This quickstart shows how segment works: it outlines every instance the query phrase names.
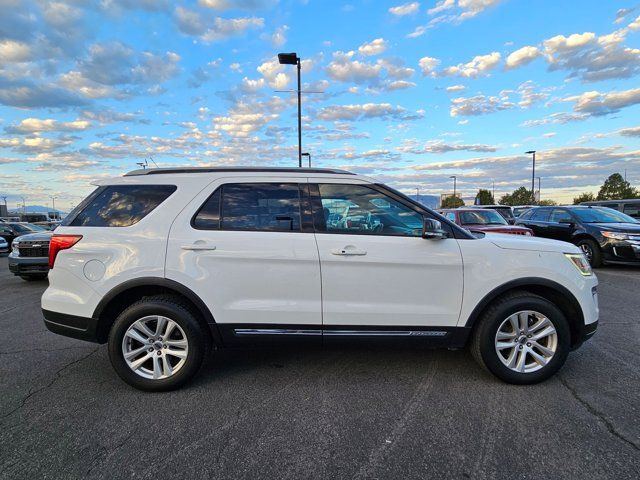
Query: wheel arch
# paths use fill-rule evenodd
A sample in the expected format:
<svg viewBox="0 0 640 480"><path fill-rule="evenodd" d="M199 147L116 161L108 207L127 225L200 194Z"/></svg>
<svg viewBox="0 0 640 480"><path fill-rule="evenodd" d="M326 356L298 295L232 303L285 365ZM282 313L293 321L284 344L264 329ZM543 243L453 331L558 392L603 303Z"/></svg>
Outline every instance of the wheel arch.
<svg viewBox="0 0 640 480"><path fill-rule="evenodd" d="M474 328L482 314L491 304L495 300L508 293L515 291L526 291L540 296L555 304L563 313L569 323L571 334L571 343L572 347L578 346L583 338L584 324L584 315L580 304L574 295L565 287L558 283L548 279L533 277L528 277L510 281L497 287L487 294L478 304L471 313L466 321L465 326L470 328Z"/></svg>
<svg viewBox="0 0 640 480"><path fill-rule="evenodd" d="M192 306L205 333L210 336L215 346L221 346L221 338L213 316L209 309L199 297L187 287L175 281L159 277L144 277L125 282L115 287L104 296L95 309L92 318L96 320L96 335L98 342L103 343L107 341L110 329L115 320L122 311L136 301L148 296L163 294L171 294L179 297Z"/></svg>

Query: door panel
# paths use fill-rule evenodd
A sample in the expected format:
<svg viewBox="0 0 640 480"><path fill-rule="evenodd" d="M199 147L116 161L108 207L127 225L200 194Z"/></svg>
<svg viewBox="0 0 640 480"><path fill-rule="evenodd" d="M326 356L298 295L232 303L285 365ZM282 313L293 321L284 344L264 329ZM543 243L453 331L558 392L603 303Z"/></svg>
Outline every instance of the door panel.
<svg viewBox="0 0 640 480"><path fill-rule="evenodd" d="M242 189L230 189L229 198L235 199L233 204L225 203L225 189L222 190L220 218L203 208L203 220L193 224L209 226L198 230L191 225L191 220L210 195L213 203L215 195L211 195L219 186L273 183L273 177L257 178L253 176L247 180L240 177L216 181L197 196L176 220L171 230L167 253L166 276L188 286L206 303L220 328L231 327L238 338L270 337L264 331L250 332L257 326L275 330L279 325L292 325L316 330L316 337L321 324L320 269L317 248L313 232L302 233L301 223L291 209L291 199L268 197L247 201L242 196ZM297 185L298 181L306 183L305 178L295 179L288 178L286 183ZM268 231L249 231L253 224ZM215 230L216 225L236 230ZM243 205L248 208L240 212Z"/></svg>
<svg viewBox="0 0 640 480"><path fill-rule="evenodd" d="M457 240L453 239L437 240L389 236L328 234L316 234L322 270L323 322L325 327L334 325L375 326L456 326L462 300L462 262ZM358 252L359 254L335 255L337 251Z"/></svg>
<svg viewBox="0 0 640 480"><path fill-rule="evenodd" d="M450 238L442 240L426 240L421 237L422 213L370 185L359 185L336 182L329 183L326 179L316 182L310 178L317 240L322 272L323 322L325 332L339 326L367 326L378 327L401 326L456 326L462 301L463 276L461 255L457 240Z"/></svg>

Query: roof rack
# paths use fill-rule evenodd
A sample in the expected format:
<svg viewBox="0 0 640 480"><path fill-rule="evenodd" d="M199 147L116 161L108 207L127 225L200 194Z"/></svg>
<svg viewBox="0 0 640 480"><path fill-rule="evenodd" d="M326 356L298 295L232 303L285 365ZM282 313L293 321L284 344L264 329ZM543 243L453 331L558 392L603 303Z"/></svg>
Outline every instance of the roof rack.
<svg viewBox="0 0 640 480"><path fill-rule="evenodd" d="M345 170L322 168L308 168L304 167L300 168L280 167L179 167L177 168L157 168L139 169L128 172L124 176L154 175L159 174L199 173L228 172L266 172L289 173L335 174L343 174L356 175Z"/></svg>

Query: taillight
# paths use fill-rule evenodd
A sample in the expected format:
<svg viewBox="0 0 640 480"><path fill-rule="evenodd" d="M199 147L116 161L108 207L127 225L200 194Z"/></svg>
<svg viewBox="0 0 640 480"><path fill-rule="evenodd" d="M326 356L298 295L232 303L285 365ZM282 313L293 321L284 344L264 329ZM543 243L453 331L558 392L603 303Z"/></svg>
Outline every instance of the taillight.
<svg viewBox="0 0 640 480"><path fill-rule="evenodd" d="M51 238L49 248L49 267L51 270L54 266L55 260L58 253L60 251L68 249L75 245L75 244L82 239L82 235L63 235L65 234L56 235L54 234Z"/></svg>

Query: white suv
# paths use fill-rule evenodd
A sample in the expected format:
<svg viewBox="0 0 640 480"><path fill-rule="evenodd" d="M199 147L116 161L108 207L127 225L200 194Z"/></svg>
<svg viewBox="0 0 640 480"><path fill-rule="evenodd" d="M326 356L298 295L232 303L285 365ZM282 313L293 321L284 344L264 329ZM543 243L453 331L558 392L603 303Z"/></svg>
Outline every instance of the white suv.
<svg viewBox="0 0 640 480"><path fill-rule="evenodd" d="M344 339L391 340L434 347L460 348L469 343L477 360L496 376L510 383L529 384L544 380L559 370L569 353L597 330L597 281L581 251L572 244L544 239L495 234L478 238L402 194L371 179L343 171L319 169L235 168L144 169L104 182L67 217L51 239L49 286L41 301L46 325L52 332L100 343L107 342L112 365L125 382L145 390L166 390L183 384L197 372L208 349L267 342L300 341L320 344Z"/></svg>

